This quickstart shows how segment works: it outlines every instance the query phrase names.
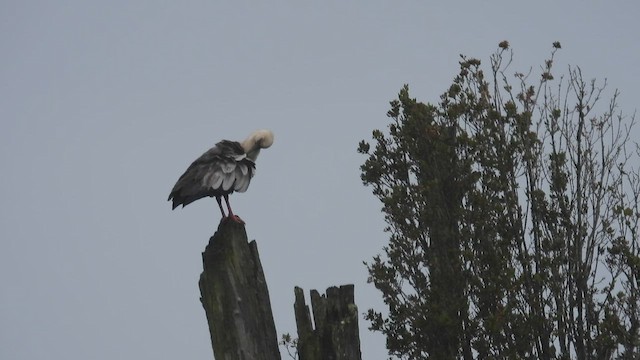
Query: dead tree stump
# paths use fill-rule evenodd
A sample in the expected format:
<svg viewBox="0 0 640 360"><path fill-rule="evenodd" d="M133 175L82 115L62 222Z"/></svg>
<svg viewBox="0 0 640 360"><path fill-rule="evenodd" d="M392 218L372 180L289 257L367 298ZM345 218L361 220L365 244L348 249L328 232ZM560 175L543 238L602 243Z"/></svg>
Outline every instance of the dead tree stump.
<svg viewBox="0 0 640 360"><path fill-rule="evenodd" d="M255 241L248 242L245 226L232 221L222 221L217 231L211 238L202 255L204 269L200 277L199 285L201 294L201 302L206 313L215 360L281 360L268 290Z"/></svg>
<svg viewBox="0 0 640 360"><path fill-rule="evenodd" d="M298 352L300 360L360 360L361 356L358 323L358 309L354 302L354 285L344 285L340 287L331 287L326 290L326 295L321 295L315 290L311 290L311 300L315 329L312 324L309 308L305 303L303 290L295 286L295 299L294 308L298 334Z"/></svg>

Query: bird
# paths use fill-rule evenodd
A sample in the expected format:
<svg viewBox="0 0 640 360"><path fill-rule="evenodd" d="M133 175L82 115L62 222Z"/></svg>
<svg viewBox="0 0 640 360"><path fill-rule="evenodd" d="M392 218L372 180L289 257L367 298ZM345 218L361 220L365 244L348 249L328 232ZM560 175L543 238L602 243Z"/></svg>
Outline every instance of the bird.
<svg viewBox="0 0 640 360"><path fill-rule="evenodd" d="M229 219L244 224L243 220L232 212L228 196L234 192L246 192L251 180L255 173L255 163L261 149L269 148L273 144L274 138L272 131L264 129L255 131L248 136L243 142L224 140L220 141L194 161L180 177L171 191L167 201L172 201L172 210L181 205L183 207L199 199L206 197L215 197L219 206L222 216L222 221ZM222 197L226 203L228 214L225 214L222 204Z"/></svg>

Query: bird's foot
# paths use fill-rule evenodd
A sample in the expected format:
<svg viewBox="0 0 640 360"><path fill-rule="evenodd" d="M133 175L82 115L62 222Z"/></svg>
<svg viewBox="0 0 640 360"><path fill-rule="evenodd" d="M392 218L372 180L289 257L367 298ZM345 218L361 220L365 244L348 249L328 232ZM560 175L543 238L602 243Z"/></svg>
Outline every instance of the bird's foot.
<svg viewBox="0 0 640 360"><path fill-rule="evenodd" d="M245 223L240 217L234 214L227 217L227 218L240 224L242 224L244 225Z"/></svg>

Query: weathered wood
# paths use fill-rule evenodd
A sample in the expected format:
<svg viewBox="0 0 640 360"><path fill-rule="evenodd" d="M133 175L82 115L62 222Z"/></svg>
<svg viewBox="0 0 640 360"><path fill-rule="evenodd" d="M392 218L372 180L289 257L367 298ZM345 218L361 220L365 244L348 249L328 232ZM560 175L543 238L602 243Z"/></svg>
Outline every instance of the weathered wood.
<svg viewBox="0 0 640 360"><path fill-rule="evenodd" d="M211 238L202 255L204 269L200 277L199 285L201 293L201 302L206 312L215 360L276 360L281 359L278 347L277 335L271 308L268 290L255 241L248 242L245 226L232 221L222 221L217 231Z"/></svg>
<svg viewBox="0 0 640 360"><path fill-rule="evenodd" d="M303 290L297 286L294 290L295 298L294 308L298 333L298 352L300 360L360 360L361 356L358 323L358 309L354 302L354 285L344 285L340 287L333 287L327 288L326 295L321 295L315 290L311 290L311 300L315 329L312 324L309 308L305 302Z"/></svg>

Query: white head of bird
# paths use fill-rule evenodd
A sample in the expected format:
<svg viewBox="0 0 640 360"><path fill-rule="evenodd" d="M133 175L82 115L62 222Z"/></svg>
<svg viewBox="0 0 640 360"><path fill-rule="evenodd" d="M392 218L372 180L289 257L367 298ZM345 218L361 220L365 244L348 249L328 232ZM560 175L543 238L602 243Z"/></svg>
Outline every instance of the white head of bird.
<svg viewBox="0 0 640 360"><path fill-rule="evenodd" d="M242 143L242 147L247 155L247 158L255 162L258 156L261 149L265 149L270 147L273 143L274 139L274 135L270 130L262 129L254 132L245 139Z"/></svg>

